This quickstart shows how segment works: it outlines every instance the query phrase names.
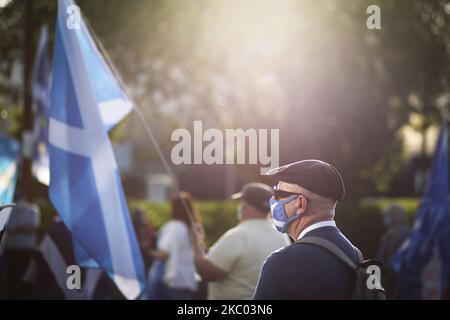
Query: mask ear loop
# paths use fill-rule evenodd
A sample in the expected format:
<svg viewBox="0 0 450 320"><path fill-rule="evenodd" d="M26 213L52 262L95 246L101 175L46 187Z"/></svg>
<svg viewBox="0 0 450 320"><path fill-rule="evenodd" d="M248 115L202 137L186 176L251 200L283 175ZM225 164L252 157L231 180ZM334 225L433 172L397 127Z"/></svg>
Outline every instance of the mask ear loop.
<svg viewBox="0 0 450 320"><path fill-rule="evenodd" d="M284 205L294 200L300 196L301 195L291 195L291 196L283 200L276 200L275 198L275 201L277 201L283 204Z"/></svg>
<svg viewBox="0 0 450 320"><path fill-rule="evenodd" d="M302 195L292 195L292 196L284 200L279 201L282 203L283 207L283 212L287 219L284 225L281 230L281 232L285 233L289 225L294 221L299 219L302 215L302 213L295 213L292 217L288 217L285 210L284 205L300 197Z"/></svg>

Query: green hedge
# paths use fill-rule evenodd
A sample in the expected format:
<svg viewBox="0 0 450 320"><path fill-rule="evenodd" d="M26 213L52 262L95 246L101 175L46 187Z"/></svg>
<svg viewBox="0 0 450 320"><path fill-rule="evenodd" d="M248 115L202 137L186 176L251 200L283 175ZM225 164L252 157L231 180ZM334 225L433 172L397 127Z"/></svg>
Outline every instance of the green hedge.
<svg viewBox="0 0 450 320"><path fill-rule="evenodd" d="M396 203L403 205L406 209L411 222L417 207L418 199L412 198L400 198L396 199L364 199L359 202L344 202L339 204L336 210L336 222L341 231L356 245L362 250L365 256L369 258L375 257L380 239L384 231L384 227L382 221L382 211L391 204ZM237 202L228 200L226 201L196 201L195 204L201 216L205 229L206 237L206 241L209 246L213 244L223 233L237 224L236 211ZM156 230L157 230L166 222L170 219L170 207L168 203L154 203L144 200L129 199L129 205L130 211L139 208L143 210ZM42 233L47 230L55 211L47 201L43 200L37 200L43 214Z"/></svg>
<svg viewBox="0 0 450 320"><path fill-rule="evenodd" d="M373 207L381 211L394 204L402 205L405 209L408 217L411 222L417 210L421 198L408 198L402 197L404 198L366 198L361 201L361 206L365 209Z"/></svg>
<svg viewBox="0 0 450 320"><path fill-rule="evenodd" d="M411 226L417 209L420 198L366 198L361 200L357 203L343 203L338 205L336 219L338 226L345 235L357 246L361 249L366 258L371 258L376 257L379 242L385 230L382 217L384 210L393 204L398 204L404 207L406 211Z"/></svg>
<svg viewBox="0 0 450 320"><path fill-rule="evenodd" d="M336 215L335 219L338 227L349 240L361 250L365 258L372 258L376 257L381 236L385 232L381 214L381 210L375 206L362 206L358 204L344 202L338 205L336 209Z"/></svg>
<svg viewBox="0 0 450 320"><path fill-rule="evenodd" d="M196 207L200 213L201 218L205 228L207 245L213 244L224 232L237 224L236 209L236 201L195 201ZM154 203L144 200L130 199L128 202L130 211L138 208L144 211L156 231L170 219L170 208L169 203ZM47 231L56 212L47 199L41 198L37 198L33 201L39 205L42 215L42 222L40 232L40 237Z"/></svg>
<svg viewBox="0 0 450 320"><path fill-rule="evenodd" d="M224 232L237 224L236 207L236 201L196 201L195 205L200 214L205 230L207 244L212 245ZM170 205L167 203L151 203L147 201L131 199L129 202L130 211L138 208L144 211L155 229L157 230L166 222L170 219Z"/></svg>
<svg viewBox="0 0 450 320"><path fill-rule="evenodd" d="M412 218L417 204L417 199L395 199L369 200L365 199L358 203L352 202L344 202L339 204L336 210L336 221L339 228L353 243L359 247L368 258L376 256L377 251L380 239L385 230L382 220L382 213L385 208L393 203L398 203L405 206L410 217ZM236 202L230 201L197 201L196 206L200 213L205 227L206 238L208 246L212 244L225 232L230 228L236 225L237 221L236 216ZM146 213L156 230L170 218L168 203L156 204L141 200L130 200L130 209L138 208L142 209Z"/></svg>

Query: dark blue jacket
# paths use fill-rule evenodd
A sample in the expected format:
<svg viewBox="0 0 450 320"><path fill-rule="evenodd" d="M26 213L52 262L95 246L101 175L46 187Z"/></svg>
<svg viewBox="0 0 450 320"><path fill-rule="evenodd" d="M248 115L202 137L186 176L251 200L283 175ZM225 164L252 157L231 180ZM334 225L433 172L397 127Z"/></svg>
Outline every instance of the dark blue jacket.
<svg viewBox="0 0 450 320"><path fill-rule="evenodd" d="M281 300L296 299L350 299L355 282L355 272L330 253L321 248L307 244L292 244L271 254L264 263L253 299L262 300L283 299ZM358 258L354 247L336 227L326 226L311 231L305 234L305 238L313 236L323 238L330 241L336 245L357 264Z"/></svg>

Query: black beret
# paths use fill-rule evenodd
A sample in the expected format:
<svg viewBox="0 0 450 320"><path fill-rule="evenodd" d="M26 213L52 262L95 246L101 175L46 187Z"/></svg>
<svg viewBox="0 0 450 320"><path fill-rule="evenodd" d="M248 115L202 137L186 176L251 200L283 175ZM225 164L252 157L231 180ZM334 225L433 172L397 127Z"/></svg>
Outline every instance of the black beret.
<svg viewBox="0 0 450 320"><path fill-rule="evenodd" d="M303 188L319 195L338 201L343 200L345 193L345 189L342 177L335 167L323 161L311 159L312 160L304 160L296 162L270 170L265 174L276 180L299 185Z"/></svg>

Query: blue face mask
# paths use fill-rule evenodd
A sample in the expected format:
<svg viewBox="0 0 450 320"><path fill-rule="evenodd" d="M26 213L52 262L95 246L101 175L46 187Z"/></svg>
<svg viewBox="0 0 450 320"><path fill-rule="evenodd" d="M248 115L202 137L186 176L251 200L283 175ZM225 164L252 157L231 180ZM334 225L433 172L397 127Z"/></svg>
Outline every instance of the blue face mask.
<svg viewBox="0 0 450 320"><path fill-rule="evenodd" d="M285 210L284 205L298 198L300 195L293 195L285 199L278 201L273 197L270 198L270 206L272 218L274 224L278 231L282 233L285 233L290 223L300 218L301 214L296 214L291 217L288 217Z"/></svg>

